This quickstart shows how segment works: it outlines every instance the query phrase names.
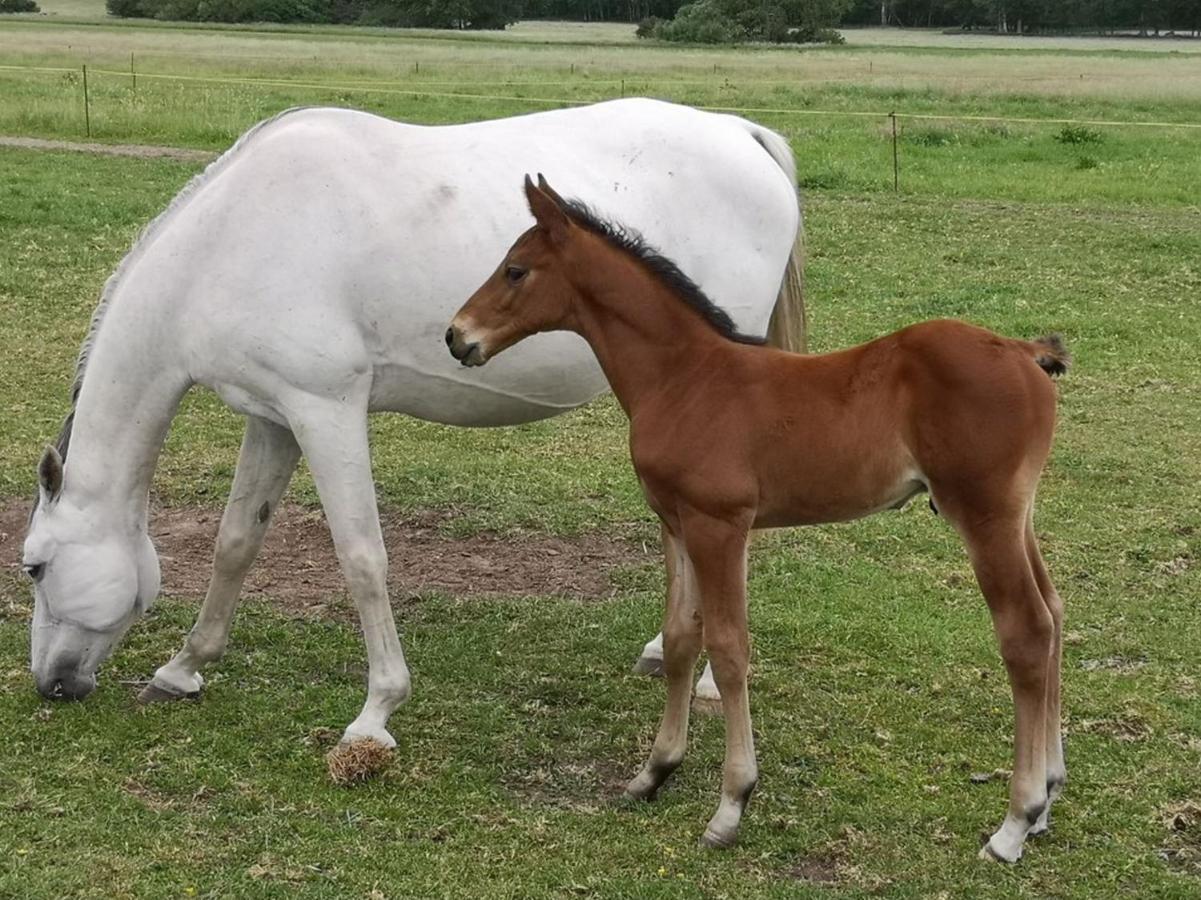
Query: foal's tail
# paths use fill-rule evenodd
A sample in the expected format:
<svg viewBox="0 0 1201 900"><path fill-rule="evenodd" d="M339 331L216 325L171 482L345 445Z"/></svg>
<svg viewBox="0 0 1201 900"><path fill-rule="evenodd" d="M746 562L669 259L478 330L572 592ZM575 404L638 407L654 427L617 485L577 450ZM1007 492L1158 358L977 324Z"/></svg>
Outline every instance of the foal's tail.
<svg viewBox="0 0 1201 900"><path fill-rule="evenodd" d="M805 352L807 340L807 320L804 299L804 268L805 258L803 209L798 208L798 227L794 245L789 257L783 279L769 323L766 344L792 352ZM791 148L784 137L773 131L752 124L751 135L772 158L788 178L795 191L797 184L795 162Z"/></svg>
<svg viewBox="0 0 1201 900"><path fill-rule="evenodd" d="M1064 344L1061 335L1056 332L1026 343L1034 356L1034 360L1050 377L1055 377L1065 374L1068 370L1072 361L1070 353Z"/></svg>

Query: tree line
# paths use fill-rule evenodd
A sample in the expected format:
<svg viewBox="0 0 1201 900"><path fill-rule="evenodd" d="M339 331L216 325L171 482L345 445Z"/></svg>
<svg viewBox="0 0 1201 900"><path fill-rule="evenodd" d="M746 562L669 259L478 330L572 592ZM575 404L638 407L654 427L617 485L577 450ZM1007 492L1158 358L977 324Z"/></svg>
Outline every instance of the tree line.
<svg viewBox="0 0 1201 900"><path fill-rule="evenodd" d="M1089 32L1100 33L1135 30L1145 34L1201 32L1201 0L690 0L389 0L105 0L109 12L115 16L198 21L332 23L456 29L499 29L523 19L639 22L639 36L677 41L706 42L838 40L836 25L883 25L986 29L1007 33ZM22 5L32 0L0 0L0 7Z"/></svg>

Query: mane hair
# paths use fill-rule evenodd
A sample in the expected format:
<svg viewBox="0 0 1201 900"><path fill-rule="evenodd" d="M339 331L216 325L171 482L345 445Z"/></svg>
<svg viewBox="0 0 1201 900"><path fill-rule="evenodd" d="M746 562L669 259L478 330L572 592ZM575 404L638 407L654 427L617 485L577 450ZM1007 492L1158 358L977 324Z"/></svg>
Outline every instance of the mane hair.
<svg viewBox="0 0 1201 900"><path fill-rule="evenodd" d="M163 211L143 228L126 254L104 284L99 301L92 314L88 330L79 350L70 391L70 410L53 445L65 462L69 450L75 413L89 359L109 306L124 275L143 254L151 240L177 211L187 204L202 186L227 165L229 160L258 132L282 118L306 107L290 108L256 124L242 134L232 146L187 182ZM40 497L40 492L30 512L30 520L36 511Z"/></svg>
<svg viewBox="0 0 1201 900"><path fill-rule="evenodd" d="M563 202L563 210L573 222L605 240L609 245L632 256L679 298L703 317L716 331L729 340L744 344L763 345L767 339L740 332L728 313L722 309L690 278L672 261L646 242L640 232L601 216L578 198Z"/></svg>
<svg viewBox="0 0 1201 900"><path fill-rule="evenodd" d="M239 137L233 145L187 182L163 211L141 230L130 249L104 284L99 301L92 314L88 330L78 353L70 395L71 410L66 417L55 442L55 447L65 461L69 447L75 411L91 353L113 297L124 275L141 256L151 240L177 211L187 204L202 186L227 165L229 160L257 133L282 118L307 108L294 106L254 125Z"/></svg>

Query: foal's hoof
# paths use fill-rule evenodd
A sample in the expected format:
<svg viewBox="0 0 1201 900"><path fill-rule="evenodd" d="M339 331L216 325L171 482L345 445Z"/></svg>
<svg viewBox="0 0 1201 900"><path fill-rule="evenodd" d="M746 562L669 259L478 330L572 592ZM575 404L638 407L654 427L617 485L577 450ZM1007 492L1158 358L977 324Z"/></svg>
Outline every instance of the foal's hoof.
<svg viewBox="0 0 1201 900"><path fill-rule="evenodd" d="M719 716L723 715L723 705L720 697L706 697L698 694L693 697L691 704L692 711L698 715Z"/></svg>
<svg viewBox="0 0 1201 900"><path fill-rule="evenodd" d="M632 670L635 675L644 675L654 677L664 677L664 666L662 657L644 656L639 657Z"/></svg>

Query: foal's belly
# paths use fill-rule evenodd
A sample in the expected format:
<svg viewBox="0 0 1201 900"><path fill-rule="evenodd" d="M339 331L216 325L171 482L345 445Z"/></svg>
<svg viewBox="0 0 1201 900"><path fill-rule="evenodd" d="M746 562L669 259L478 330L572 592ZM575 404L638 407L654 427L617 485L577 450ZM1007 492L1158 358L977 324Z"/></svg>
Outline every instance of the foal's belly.
<svg viewBox="0 0 1201 900"><path fill-rule="evenodd" d="M808 525L847 521L865 517L885 510L902 508L913 497L927 490L925 479L915 468L907 467L882 478L864 477L864 472L849 471L841 477L834 475L825 479L808 479L806 484L792 486L786 490L769 492L762 500L754 527L766 528Z"/></svg>

